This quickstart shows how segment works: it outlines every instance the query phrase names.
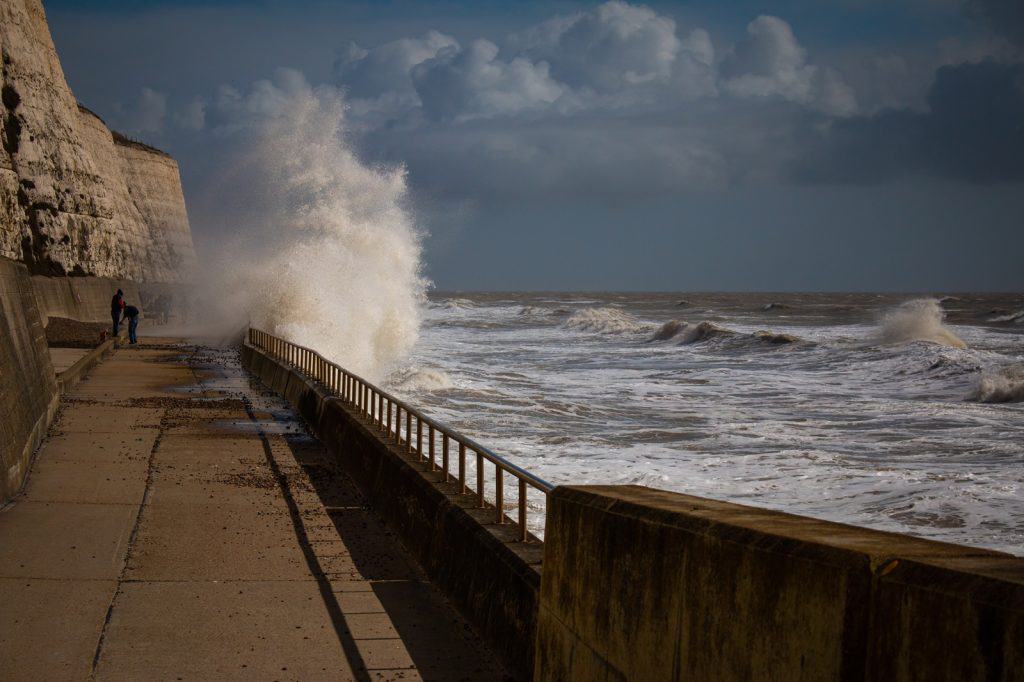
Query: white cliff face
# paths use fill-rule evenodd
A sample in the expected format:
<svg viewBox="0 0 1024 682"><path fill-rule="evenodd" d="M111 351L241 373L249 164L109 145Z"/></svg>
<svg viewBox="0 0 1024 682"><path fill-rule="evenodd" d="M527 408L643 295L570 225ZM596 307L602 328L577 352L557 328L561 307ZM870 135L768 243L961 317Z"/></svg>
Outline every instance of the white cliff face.
<svg viewBox="0 0 1024 682"><path fill-rule="evenodd" d="M35 274L95 275L146 282L176 282L188 279L196 263L176 161L162 152L115 138L99 118L78 105L65 80L40 0L0 0L0 89L2 93L0 109L0 255L25 262Z"/></svg>

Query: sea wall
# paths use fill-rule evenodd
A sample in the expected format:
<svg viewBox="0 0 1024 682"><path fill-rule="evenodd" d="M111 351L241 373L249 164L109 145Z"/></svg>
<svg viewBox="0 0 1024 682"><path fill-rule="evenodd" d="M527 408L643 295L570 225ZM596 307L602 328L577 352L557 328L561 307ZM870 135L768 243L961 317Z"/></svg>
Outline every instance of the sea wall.
<svg viewBox="0 0 1024 682"><path fill-rule="evenodd" d="M50 317L63 317L88 322L105 322L110 320L110 302L114 293L120 288L124 293L125 301L143 310L140 286L132 281L95 277L51 277L36 275L31 277L32 291L34 295L42 324L46 325Z"/></svg>
<svg viewBox="0 0 1024 682"><path fill-rule="evenodd" d="M542 543L516 543L514 526L494 524L494 509L475 509L474 495L459 495L454 483L441 483L439 474L427 472L414 458L381 438L375 427L341 400L326 393L305 377L246 343L241 352L243 364L268 386L294 405L316 435L336 457L343 470L354 480L372 509L385 520L430 577L520 678L527 679L532 675L538 592L540 587L539 561Z"/></svg>
<svg viewBox="0 0 1024 682"><path fill-rule="evenodd" d="M0 257L0 505L19 490L28 473L31 455L41 441L57 409L59 394L29 273L25 265Z"/></svg>
<svg viewBox="0 0 1024 682"><path fill-rule="evenodd" d="M744 680L1007 681L1024 679L1024 560L1006 554L919 539L636 486L557 487L548 500L544 564L537 635L535 680Z"/></svg>
<svg viewBox="0 0 1024 682"><path fill-rule="evenodd" d="M176 162L166 154L112 133L100 119L78 104L66 83L40 0L3 0L0 4L0 91L0 139L0 255L26 263L33 275L90 275L143 282L187 282L196 263Z"/></svg>

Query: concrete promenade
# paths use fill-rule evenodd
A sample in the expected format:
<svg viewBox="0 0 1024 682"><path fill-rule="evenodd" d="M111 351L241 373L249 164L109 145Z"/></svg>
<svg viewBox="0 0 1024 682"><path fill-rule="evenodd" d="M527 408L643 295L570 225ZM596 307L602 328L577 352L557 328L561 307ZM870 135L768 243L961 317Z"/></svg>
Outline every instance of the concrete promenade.
<svg viewBox="0 0 1024 682"><path fill-rule="evenodd" d="M505 679L506 674L458 614L424 577L398 542L367 509L351 482L341 474L283 401L265 391L240 369L234 353L167 339L147 339L138 347L121 347L62 399L60 414L35 459L25 491L0 512L0 679L245 679L250 680Z"/></svg>

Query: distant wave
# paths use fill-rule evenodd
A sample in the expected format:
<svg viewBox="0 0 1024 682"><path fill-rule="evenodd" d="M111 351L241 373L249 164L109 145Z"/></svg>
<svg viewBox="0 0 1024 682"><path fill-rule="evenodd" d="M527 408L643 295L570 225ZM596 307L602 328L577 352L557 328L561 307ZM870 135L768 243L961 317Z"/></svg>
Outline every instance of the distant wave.
<svg viewBox="0 0 1024 682"><path fill-rule="evenodd" d="M887 312L880 321L879 340L886 344L895 344L922 341L958 348L967 348L966 344L943 324L943 312L939 302L934 299L915 299L906 302Z"/></svg>
<svg viewBox="0 0 1024 682"><path fill-rule="evenodd" d="M475 308L476 304L470 300L462 298L452 298L430 303L430 307L434 309L449 310L462 310Z"/></svg>
<svg viewBox="0 0 1024 682"><path fill-rule="evenodd" d="M968 397L968 400L989 403L1011 402L1024 401L1024 364L1014 364L983 372L976 385Z"/></svg>
<svg viewBox="0 0 1024 682"><path fill-rule="evenodd" d="M1008 313L996 316L989 319L989 322L998 323L1003 323L1024 324L1024 309L1019 309L1021 310L1012 311Z"/></svg>
<svg viewBox="0 0 1024 682"><path fill-rule="evenodd" d="M571 314L564 324L566 328L582 331L611 334L632 333L642 332L652 328L650 324L642 322L632 315L618 308L610 307L603 307L599 308L586 308L577 310Z"/></svg>
<svg viewBox="0 0 1024 682"><path fill-rule="evenodd" d="M663 341L678 338L680 345L687 345L717 339L726 339L739 342L755 342L759 344L767 343L774 345L779 345L802 342L804 340L794 335L761 330L750 334L743 334L706 320L694 325L678 320L672 320L662 325L648 340L648 342Z"/></svg>
<svg viewBox="0 0 1024 682"><path fill-rule="evenodd" d="M771 302L764 305L762 310L768 311L773 310L788 309L792 307L787 304L776 302Z"/></svg>
<svg viewBox="0 0 1024 682"><path fill-rule="evenodd" d="M663 324L653 335L648 341L661 341L668 340L674 337L687 327L687 323L679 320L672 320Z"/></svg>
<svg viewBox="0 0 1024 682"><path fill-rule="evenodd" d="M680 334L680 345L686 345L706 341L714 338L718 338L735 336L737 332L717 325L707 320L695 325L688 325L686 329Z"/></svg>

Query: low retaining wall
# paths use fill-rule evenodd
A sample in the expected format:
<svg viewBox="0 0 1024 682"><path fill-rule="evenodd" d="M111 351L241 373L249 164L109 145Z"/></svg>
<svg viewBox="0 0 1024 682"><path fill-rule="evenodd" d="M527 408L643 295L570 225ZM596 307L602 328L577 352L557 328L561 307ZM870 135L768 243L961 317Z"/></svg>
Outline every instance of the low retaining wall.
<svg viewBox="0 0 1024 682"><path fill-rule="evenodd" d="M242 346L243 364L273 390L288 399L355 482L370 505L397 534L428 575L521 679L532 676L534 646L542 544L514 542L515 527L493 524L494 510L473 509L474 495L458 495L454 484L445 484L396 447L384 442L376 428L338 399L328 395L299 374L246 343Z"/></svg>
<svg viewBox="0 0 1024 682"><path fill-rule="evenodd" d="M60 394L64 394L77 384L88 372L114 351L127 333L122 329L118 336L109 338L98 346L79 359L70 367L56 376L56 380Z"/></svg>
<svg viewBox="0 0 1024 682"><path fill-rule="evenodd" d="M40 316L27 267L0 256L0 505L19 490L28 473L31 455L42 440L57 410L59 394Z"/></svg>
<svg viewBox="0 0 1024 682"><path fill-rule="evenodd" d="M537 680L980 680L1024 680L1024 560L1011 555L887 533L636 486L559 487L549 496L535 670Z"/></svg>
<svg viewBox="0 0 1024 682"><path fill-rule="evenodd" d="M95 277L51 277L36 275L31 277L33 290L42 323L45 327L50 317L62 317L85 322L110 322L110 300L119 287L123 290L126 302L143 310L142 301L138 284L130 281Z"/></svg>

